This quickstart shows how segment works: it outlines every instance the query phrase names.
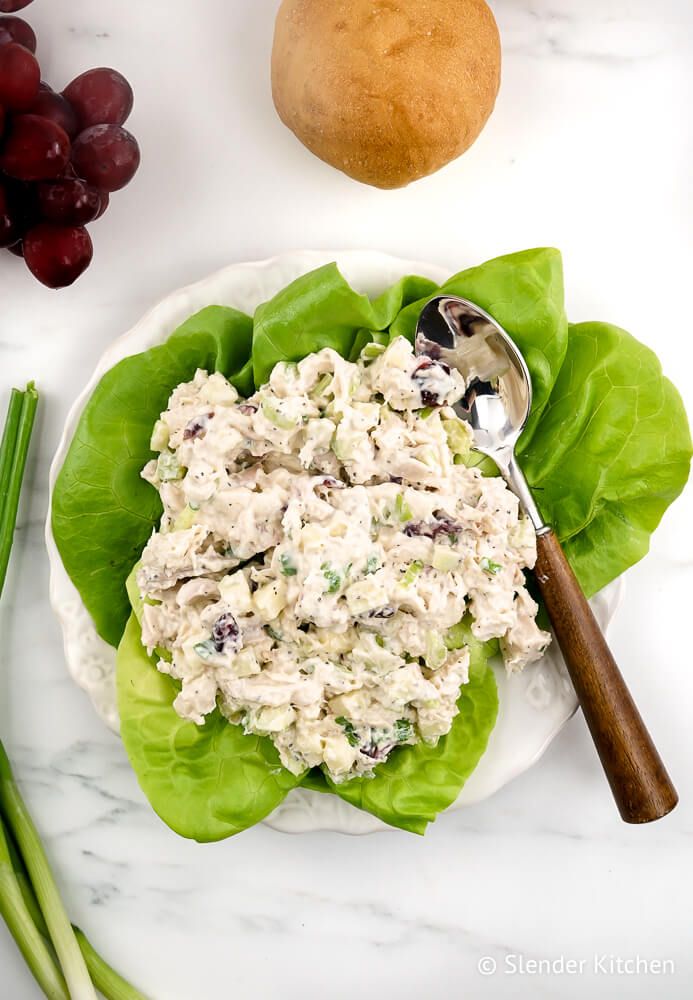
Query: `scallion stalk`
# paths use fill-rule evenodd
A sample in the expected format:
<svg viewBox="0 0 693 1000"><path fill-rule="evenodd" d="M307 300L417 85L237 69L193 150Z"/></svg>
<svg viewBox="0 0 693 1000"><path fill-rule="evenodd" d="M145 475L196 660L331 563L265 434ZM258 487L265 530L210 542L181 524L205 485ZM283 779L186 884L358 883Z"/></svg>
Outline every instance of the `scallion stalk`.
<svg viewBox="0 0 693 1000"><path fill-rule="evenodd" d="M147 998L109 966L95 950L81 930L75 926L74 932L81 951L94 984L107 1000L147 1000Z"/></svg>
<svg viewBox="0 0 693 1000"><path fill-rule="evenodd" d="M0 520L4 509L10 471L14 455L23 399L23 393L16 389L12 389L0 448Z"/></svg>
<svg viewBox="0 0 693 1000"><path fill-rule="evenodd" d="M5 580L13 538L22 483L38 399L38 395L33 382L28 384L24 394L13 390L8 411L8 420L0 449L2 453L0 461L0 593ZM16 412L18 396L21 401L21 408L17 417Z"/></svg>
<svg viewBox="0 0 693 1000"><path fill-rule="evenodd" d="M147 1000L144 996L121 977L98 955L82 932L70 924L37 832L14 779L8 757L0 740L0 912L35 978L49 1000L96 1000L94 983L108 1000ZM24 392L12 390L0 448L0 595L4 585L14 533L21 489L39 394L30 382Z"/></svg>
<svg viewBox="0 0 693 1000"><path fill-rule="evenodd" d="M113 970L97 952L80 929L72 925L78 943L94 985L109 1000L148 1000L145 996ZM49 942L49 934L23 862L11 836L7 836L7 843L10 858L18 886L29 914L40 934Z"/></svg>
<svg viewBox="0 0 693 1000"><path fill-rule="evenodd" d="M40 839L15 782L4 746L0 740L0 809L22 856L69 989L70 1000L96 1000L96 995L83 957L61 899Z"/></svg>
<svg viewBox="0 0 693 1000"><path fill-rule="evenodd" d="M16 875L4 826L0 818L0 911L29 968L46 996L51 1000L70 1000L65 982L31 913L19 882Z"/></svg>

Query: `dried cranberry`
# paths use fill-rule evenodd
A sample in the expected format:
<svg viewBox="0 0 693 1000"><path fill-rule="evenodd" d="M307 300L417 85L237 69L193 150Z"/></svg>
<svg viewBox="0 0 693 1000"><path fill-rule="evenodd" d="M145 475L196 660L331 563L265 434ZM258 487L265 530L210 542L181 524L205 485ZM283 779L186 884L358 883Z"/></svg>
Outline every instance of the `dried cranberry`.
<svg viewBox="0 0 693 1000"><path fill-rule="evenodd" d="M184 430L183 435L183 440L189 440L199 437L206 429L209 421L215 415L211 412L199 416L190 421Z"/></svg>
<svg viewBox="0 0 693 1000"><path fill-rule="evenodd" d="M374 743L370 743L360 749L360 753L369 758L375 761L382 761L386 759L393 748L394 748L395 744L388 744L378 745Z"/></svg>
<svg viewBox="0 0 693 1000"><path fill-rule="evenodd" d="M419 536L434 539L440 535L456 536L463 530L463 526L445 515L432 522L411 522L406 525L404 529L404 534L410 537Z"/></svg>
<svg viewBox="0 0 693 1000"><path fill-rule="evenodd" d="M395 612L395 608L389 605L368 611L366 617L370 619L388 619L394 616Z"/></svg>
<svg viewBox="0 0 693 1000"><path fill-rule="evenodd" d="M432 369L437 368L441 369L445 375L449 376L451 371L450 367L445 362L439 361L426 357L421 360L412 374L412 379L418 384L423 406L437 407L443 404L437 392L432 389L427 387L426 383L429 381L428 376Z"/></svg>
<svg viewBox="0 0 693 1000"><path fill-rule="evenodd" d="M239 626L235 618L229 613L225 613L214 623L211 634L211 640L217 653L222 653L227 643L233 639L236 645L240 634Z"/></svg>

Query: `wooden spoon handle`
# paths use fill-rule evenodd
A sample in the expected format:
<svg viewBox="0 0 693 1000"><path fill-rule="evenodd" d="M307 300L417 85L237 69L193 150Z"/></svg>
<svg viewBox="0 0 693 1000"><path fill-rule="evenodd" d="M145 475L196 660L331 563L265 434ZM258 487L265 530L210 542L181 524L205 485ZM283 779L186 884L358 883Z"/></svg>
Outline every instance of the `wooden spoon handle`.
<svg viewBox="0 0 693 1000"><path fill-rule="evenodd" d="M592 612L554 532L550 529L537 534L537 559L535 574L557 639L605 772L623 820L630 823L644 823L663 817L677 805L678 796Z"/></svg>

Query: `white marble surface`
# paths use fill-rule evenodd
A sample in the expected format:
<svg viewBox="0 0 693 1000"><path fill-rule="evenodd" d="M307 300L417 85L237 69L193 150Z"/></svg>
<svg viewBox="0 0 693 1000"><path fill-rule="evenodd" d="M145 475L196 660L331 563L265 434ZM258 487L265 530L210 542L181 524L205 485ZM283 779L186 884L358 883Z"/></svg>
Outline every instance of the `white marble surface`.
<svg viewBox="0 0 693 1000"><path fill-rule="evenodd" d="M35 284L9 254L0 259L0 362L3 386L35 377L45 400L0 626L0 728L50 852L72 914L114 964L157 1000L300 998L451 997L689 997L693 986L690 898L693 887L693 740L690 719L693 677L686 627L693 581L692 490L669 513L645 562L628 574L628 597L612 632L613 646L683 798L672 816L648 828L627 828L617 818L581 718L574 719L539 765L485 804L444 819L423 840L395 832L360 840L320 834L291 838L260 827L217 846L202 847L179 840L162 827L143 801L121 749L65 674L57 628L48 611L42 527L49 460L67 409L105 346L163 294L224 264L302 246L372 247L457 268L507 250L551 242L564 250L570 316L618 321L654 347L693 408L690 333L685 316L692 272L690 166L693 132L687 106L693 83L693 12L688 0L498 0L494 3L504 40L504 81L496 113L478 143L462 160L408 190L386 193L359 186L315 160L277 123L269 97L267 66L276 0L137 3L39 0L25 12L37 30L45 77L56 86L90 65L112 64L130 76L137 93L131 124L144 148L141 173L94 228L96 255L91 271L73 288L55 295ZM30 1000L39 993L0 927L0 998ZM664 977L593 970L594 956L636 957L675 963ZM582 973L513 973L510 957L586 960ZM477 962L486 955L499 962L495 975L480 976Z"/></svg>

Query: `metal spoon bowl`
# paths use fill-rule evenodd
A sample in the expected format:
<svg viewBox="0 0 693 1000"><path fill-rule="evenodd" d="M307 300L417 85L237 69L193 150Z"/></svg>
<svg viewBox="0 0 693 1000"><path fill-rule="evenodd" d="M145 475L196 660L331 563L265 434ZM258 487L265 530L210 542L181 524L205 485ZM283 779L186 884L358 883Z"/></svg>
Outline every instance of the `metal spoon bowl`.
<svg viewBox="0 0 693 1000"><path fill-rule="evenodd" d="M531 376L524 359L509 336L489 314L470 301L458 297L440 296L427 302L418 319L415 343L415 353L443 362L463 375L467 387L464 396L454 407L459 417L469 424L472 429L475 449L493 459L511 488L519 497L537 532L545 530L545 526L522 472L515 459L514 448L531 412L532 396Z"/></svg>

